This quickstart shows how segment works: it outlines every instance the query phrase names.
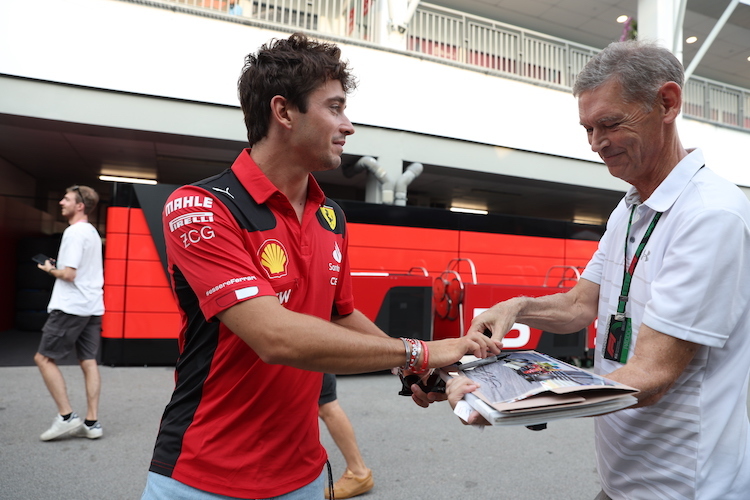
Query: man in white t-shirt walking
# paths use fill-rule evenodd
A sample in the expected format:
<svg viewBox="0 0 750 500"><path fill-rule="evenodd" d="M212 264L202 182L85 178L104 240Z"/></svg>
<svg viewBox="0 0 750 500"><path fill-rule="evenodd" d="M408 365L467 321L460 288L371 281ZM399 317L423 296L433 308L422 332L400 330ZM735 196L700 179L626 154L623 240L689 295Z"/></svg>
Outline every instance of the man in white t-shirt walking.
<svg viewBox="0 0 750 500"><path fill-rule="evenodd" d="M62 209L62 215L69 221L69 227L64 231L56 262L47 261L37 267L56 278L48 308L50 315L43 328L43 333L39 348L34 358L46 385L57 406L59 414L55 418L51 427L40 436L40 440L47 441L64 436L76 436L94 439L102 437L102 428L98 420L98 406L101 382L96 358L100 342L101 318L104 312L103 289L102 241L95 227L88 222L88 215L98 203L100 197L92 188L85 186L71 186L59 203ZM65 381L55 361L64 357L75 347L84 376L87 400L87 410L85 422L73 411L68 398Z"/></svg>

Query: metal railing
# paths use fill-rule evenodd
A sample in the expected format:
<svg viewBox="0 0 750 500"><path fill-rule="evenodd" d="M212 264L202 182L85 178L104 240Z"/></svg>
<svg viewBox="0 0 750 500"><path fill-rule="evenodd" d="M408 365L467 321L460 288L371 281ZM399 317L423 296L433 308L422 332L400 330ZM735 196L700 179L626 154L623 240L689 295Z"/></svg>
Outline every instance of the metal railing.
<svg viewBox="0 0 750 500"><path fill-rule="evenodd" d="M239 0L235 1L225 0L161 0L165 3L177 4L213 12L218 12L265 23L280 25L366 41L372 41L373 34L377 32L376 0Z"/></svg>
<svg viewBox="0 0 750 500"><path fill-rule="evenodd" d="M407 31L407 50L413 52L466 64L508 76L513 76L536 83L544 83L565 88L570 88L576 75L585 63L600 50L510 25L466 14L437 6L422 3L417 9Z"/></svg>
<svg viewBox="0 0 750 500"><path fill-rule="evenodd" d="M571 90L576 76L584 66L600 49L590 47L503 23L426 3L420 3L408 25L404 50L437 60L444 60L479 69L486 72L565 90ZM229 0L156 0L161 3L182 5L193 9L235 15L261 23L302 29L327 35L378 44L380 31L378 10L387 8L386 0L239 0L230 3L243 9L241 13L232 10ZM742 130L750 130L750 90L731 86L694 76L685 84L683 114L687 116Z"/></svg>
<svg viewBox="0 0 750 500"><path fill-rule="evenodd" d="M683 99L683 113L688 116L735 128L750 130L750 91L711 80L693 76L686 84Z"/></svg>

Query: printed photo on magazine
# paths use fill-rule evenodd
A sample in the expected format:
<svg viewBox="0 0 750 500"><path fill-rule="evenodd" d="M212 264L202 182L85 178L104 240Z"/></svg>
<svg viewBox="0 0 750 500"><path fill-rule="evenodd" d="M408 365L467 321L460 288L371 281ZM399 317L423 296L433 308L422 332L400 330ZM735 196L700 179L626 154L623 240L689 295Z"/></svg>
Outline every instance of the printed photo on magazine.
<svg viewBox="0 0 750 500"><path fill-rule="evenodd" d="M494 425L530 425L544 423L551 420L595 415L623 409L636 403L636 389L616 382L535 351L507 351L489 360L465 359L462 363L443 370L441 374L444 379L454 376L466 376L479 383L480 388L465 397L467 402Z"/></svg>

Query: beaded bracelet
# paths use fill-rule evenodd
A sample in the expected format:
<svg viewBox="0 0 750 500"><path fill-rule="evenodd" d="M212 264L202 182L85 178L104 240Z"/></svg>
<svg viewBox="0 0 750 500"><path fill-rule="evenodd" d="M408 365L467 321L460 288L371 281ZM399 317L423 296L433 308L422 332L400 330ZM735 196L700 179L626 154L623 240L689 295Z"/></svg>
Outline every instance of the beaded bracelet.
<svg viewBox="0 0 750 500"><path fill-rule="evenodd" d="M422 348L421 344L414 339L407 339L412 345L412 349L410 354L410 358L408 368L408 370L413 371L415 368L421 354Z"/></svg>
<svg viewBox="0 0 750 500"><path fill-rule="evenodd" d="M422 374L428 372L429 360L429 350L426 343L421 340L402 337L406 351L406 361L403 370L416 374ZM420 356L422 354L422 361L417 368L417 366Z"/></svg>
<svg viewBox="0 0 750 500"><path fill-rule="evenodd" d="M407 350L406 354L407 358L406 362L403 369L414 372L416 367L417 362L422 352L422 344L418 340L409 338L401 338Z"/></svg>

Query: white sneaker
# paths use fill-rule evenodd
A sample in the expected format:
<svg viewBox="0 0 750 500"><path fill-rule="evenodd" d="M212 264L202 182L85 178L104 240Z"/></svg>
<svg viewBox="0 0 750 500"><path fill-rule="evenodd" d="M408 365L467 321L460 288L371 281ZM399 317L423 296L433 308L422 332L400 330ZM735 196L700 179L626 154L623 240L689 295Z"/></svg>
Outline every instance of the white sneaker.
<svg viewBox="0 0 750 500"><path fill-rule="evenodd" d="M90 439L95 439L100 438L103 434L103 430L101 425L98 421L89 427L84 423L78 428L75 430L74 435L77 437L84 437Z"/></svg>
<svg viewBox="0 0 750 500"><path fill-rule="evenodd" d="M61 415L57 415L53 422L51 427L48 430L41 434L40 439L43 441L48 441L68 434L79 428L83 423L82 419L74 412L66 422Z"/></svg>

